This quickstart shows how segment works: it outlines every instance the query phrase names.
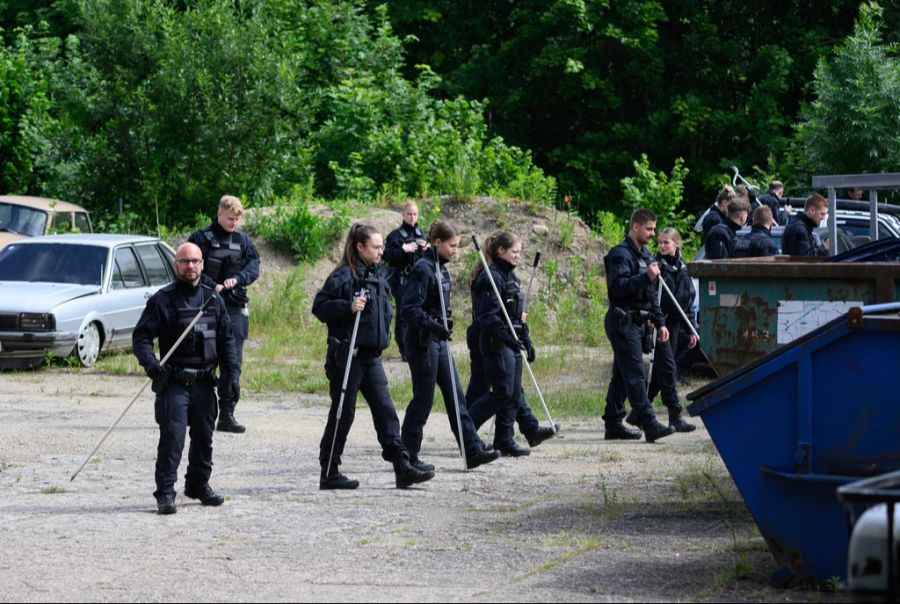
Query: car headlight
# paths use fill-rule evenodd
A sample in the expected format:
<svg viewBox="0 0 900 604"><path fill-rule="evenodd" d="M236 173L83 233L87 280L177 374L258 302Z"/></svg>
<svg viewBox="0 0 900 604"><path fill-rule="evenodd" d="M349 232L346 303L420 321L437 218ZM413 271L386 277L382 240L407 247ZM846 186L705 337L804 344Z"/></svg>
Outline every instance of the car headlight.
<svg viewBox="0 0 900 604"><path fill-rule="evenodd" d="M26 330L51 330L55 329L55 318L53 314L47 313L20 313L20 328Z"/></svg>

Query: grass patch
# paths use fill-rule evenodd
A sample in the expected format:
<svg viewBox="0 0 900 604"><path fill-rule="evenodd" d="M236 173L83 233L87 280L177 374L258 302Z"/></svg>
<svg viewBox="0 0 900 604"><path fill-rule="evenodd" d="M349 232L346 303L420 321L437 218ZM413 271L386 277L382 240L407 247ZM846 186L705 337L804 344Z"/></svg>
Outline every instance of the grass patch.
<svg viewBox="0 0 900 604"><path fill-rule="evenodd" d="M42 494L57 494L66 492L65 488L54 485L48 486L41 489L40 492Z"/></svg>

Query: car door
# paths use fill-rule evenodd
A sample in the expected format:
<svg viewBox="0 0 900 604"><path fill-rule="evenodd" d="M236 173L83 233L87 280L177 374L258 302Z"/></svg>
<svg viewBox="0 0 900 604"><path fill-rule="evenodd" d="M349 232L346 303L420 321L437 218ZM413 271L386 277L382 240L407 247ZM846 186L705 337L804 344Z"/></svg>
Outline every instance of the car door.
<svg viewBox="0 0 900 604"><path fill-rule="evenodd" d="M142 267L135 249L132 245L120 245L113 250L111 278L101 313L103 315L110 346L130 346L132 332L149 298L158 287L151 287Z"/></svg>

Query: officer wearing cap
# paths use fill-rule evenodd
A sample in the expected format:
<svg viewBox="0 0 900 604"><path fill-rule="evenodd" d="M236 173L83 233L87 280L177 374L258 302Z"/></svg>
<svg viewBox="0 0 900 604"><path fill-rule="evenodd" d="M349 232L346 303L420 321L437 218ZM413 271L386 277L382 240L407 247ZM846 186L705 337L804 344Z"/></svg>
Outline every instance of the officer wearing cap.
<svg viewBox="0 0 900 604"><path fill-rule="evenodd" d="M199 500L205 506L219 506L225 500L209 486L212 464L212 439L217 411L215 390L217 365L221 368L221 383L232 384L237 370L232 330L225 304L213 289L201 283L203 261L200 249L192 243L186 243L178 248L174 265L177 279L154 294L149 300L134 331L132 341L134 353L147 374L152 380L155 394L155 418L160 430L155 476L157 505L159 514L172 514L176 512L174 488L187 430L190 425L190 443L184 493L187 497ZM153 342L158 338L161 359L175 348L164 366L154 353ZM186 335L176 348L176 343L182 334Z"/></svg>
<svg viewBox="0 0 900 604"><path fill-rule="evenodd" d="M203 280L215 289L224 299L234 334L237 359L237 371L233 388L220 389L218 430L242 434L246 428L234 418L234 411L240 396L240 377L244 342L248 337L249 319L247 287L259 278L260 260L256 249L248 236L237 229L242 219L243 205L237 197L226 195L221 198L216 218L210 225L192 233L188 240L200 248L204 259Z"/></svg>

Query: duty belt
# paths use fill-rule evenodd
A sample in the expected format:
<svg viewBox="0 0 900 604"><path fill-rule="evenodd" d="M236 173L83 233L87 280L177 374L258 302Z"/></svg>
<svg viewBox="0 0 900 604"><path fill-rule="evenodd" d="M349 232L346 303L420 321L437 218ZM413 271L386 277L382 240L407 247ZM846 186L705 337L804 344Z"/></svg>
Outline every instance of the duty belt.
<svg viewBox="0 0 900 604"><path fill-rule="evenodd" d="M613 305L612 310L617 313L630 316L634 322L643 322L651 318L651 314L650 310L642 309L626 308Z"/></svg>
<svg viewBox="0 0 900 604"><path fill-rule="evenodd" d="M214 375L214 369L210 368L175 368L172 373L173 378L184 385L189 387L195 382L211 379Z"/></svg>

